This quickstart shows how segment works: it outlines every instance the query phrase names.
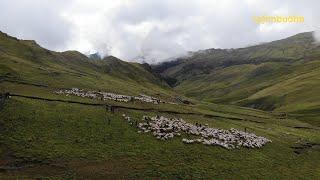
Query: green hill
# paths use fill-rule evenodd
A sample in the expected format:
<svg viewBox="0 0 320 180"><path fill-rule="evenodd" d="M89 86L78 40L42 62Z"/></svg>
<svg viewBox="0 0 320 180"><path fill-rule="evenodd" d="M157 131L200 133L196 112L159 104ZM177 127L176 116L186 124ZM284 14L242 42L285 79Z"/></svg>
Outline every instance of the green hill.
<svg viewBox="0 0 320 180"><path fill-rule="evenodd" d="M169 80L176 90L190 97L211 102L229 104L234 104L267 110L283 111L292 113L307 121L316 125L319 125L320 101L319 91L320 83L320 47L314 43L312 32L300 34L281 40L250 47L237 49L211 49L197 52L186 58L163 64L154 67L156 71L161 73L165 78Z"/></svg>
<svg viewBox="0 0 320 180"><path fill-rule="evenodd" d="M295 99L287 98L287 101L303 101L309 111L305 112L295 111L300 115L304 113L310 115L310 119L306 123L305 116L301 120L290 114L264 111L236 105L224 105L192 99L186 99L192 102L188 104L179 103L186 98L171 88L146 64L130 63L122 61L114 57L108 57L102 60L90 59L77 51L55 52L42 48L33 41L19 40L0 32L0 179L214 179L273 179L315 179L320 176L320 141L319 128L308 123L315 123L313 113L317 116L317 109L311 110L313 100L317 101L316 92L309 89L313 98L303 95ZM215 101L227 102L260 108L261 104L256 101L285 87L277 87L270 78L277 80L278 75L264 71L265 67L272 71L279 72L279 67L291 73L290 77L282 79L294 93L306 85L301 82L309 82L316 77L317 61L302 61L291 63L280 61L251 64L240 64L222 68L219 77L209 73L214 77L195 75L193 80L181 79L177 82L189 89L196 88L198 82L200 87L204 81L234 81L244 82L253 85L246 77L265 79L269 79L271 85L256 93L249 93L243 98L237 99L239 95L217 94ZM273 141L260 148L252 149L244 147L236 149L227 149L217 146L198 144L182 144L183 138L193 139L196 135L184 134L169 140L158 140L150 133L139 133L136 123L145 122L141 117L146 116L164 116L170 118L182 118L187 122L227 130L233 128L267 138ZM163 103L157 104L133 101L125 102L69 95L60 95L53 92L59 89L68 89L74 87L97 92L102 91L130 95L147 94L172 103ZM206 92L200 91L191 96L211 101ZM125 120L123 114L131 117L132 121ZM190 96L183 88L178 90ZM207 84L208 92L214 87ZM303 84L290 83L290 81L298 82ZM307 86L315 88L316 80L315 84ZM201 69L194 68L197 73ZM299 72L294 76L294 70ZM284 92L288 90L284 89L278 93ZM114 107L114 112L108 108ZM295 81L295 77L301 80Z"/></svg>
<svg viewBox="0 0 320 180"><path fill-rule="evenodd" d="M51 88L69 88L74 87L92 89L99 89L113 92L136 95L140 93L145 93L150 95L159 94L169 95L172 91L167 86L165 82L151 73L145 66L135 63L130 63L122 61L114 57L108 57L103 60L97 61L91 60L81 53L74 51L68 51L60 53L47 50L42 48L33 41L19 40L0 32L0 80L7 82L14 82L19 83L23 82L31 84L42 84Z"/></svg>

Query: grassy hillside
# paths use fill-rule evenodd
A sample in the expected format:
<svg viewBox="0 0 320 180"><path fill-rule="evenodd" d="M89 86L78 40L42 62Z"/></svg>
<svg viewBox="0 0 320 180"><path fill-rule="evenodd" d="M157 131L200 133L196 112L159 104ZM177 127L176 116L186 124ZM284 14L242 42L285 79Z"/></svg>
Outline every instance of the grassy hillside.
<svg viewBox="0 0 320 180"><path fill-rule="evenodd" d="M54 88L68 88L75 87L93 89L99 89L107 91L136 95L140 93L145 93L150 95L159 94L168 95L173 93L162 80L152 74L142 65L134 63L127 63L113 57L108 57L100 61L94 61L88 58L84 55L75 51L69 51L60 53L47 50L42 48L33 41L19 40L0 32L0 80L21 83L38 84Z"/></svg>
<svg viewBox="0 0 320 180"><path fill-rule="evenodd" d="M307 117L304 119L315 125L319 125L320 120L315 116L319 116L320 110L320 97L319 93L320 81L320 48L315 44L311 33L303 33L285 39L247 48L224 50L207 50L198 52L191 56L185 59L181 59L176 62L168 63L156 66L155 69L168 79L174 82L175 89L180 92L188 96L207 101L216 103L235 104L271 111L272 110L289 112L296 115L300 118Z"/></svg>
<svg viewBox="0 0 320 180"><path fill-rule="evenodd" d="M275 116L268 113L233 107L205 104L197 106L187 112L204 112L219 115L219 117L212 118L199 115L188 115L126 110L119 110L114 114L106 113L104 107L95 107L57 102L50 102L13 97L6 102L5 108L0 112L1 118L0 149L2 170L0 177L5 178L11 177L30 178L42 177L53 178L131 178L227 178L237 177L241 179L254 178L317 178L320 174L320 146L316 144L308 147L308 143L320 143L319 130L313 129L309 125L293 119L279 119ZM199 145L187 145L182 143L180 138L169 141L160 141L148 134L139 134L136 127L130 125L120 117L122 113L128 114L136 120L141 119L142 115L160 114L171 117L180 117L190 122L196 122L207 123L211 126L227 129L231 128L244 129L262 136L272 139L273 142L260 149L255 150L243 148L232 150L227 150L220 147L215 147ZM177 108L163 107L178 111L183 112L183 109ZM230 115L234 117L243 117L243 120L235 119L229 119ZM112 119L109 126L106 116ZM251 118L261 123L249 121ZM225 113L229 111L233 114Z"/></svg>
<svg viewBox="0 0 320 180"><path fill-rule="evenodd" d="M128 103L53 94L55 89L77 87L92 90L100 90L133 95L143 93L171 100L178 95L150 71L150 66L133 63L128 63L112 57L96 61L74 51L59 53L46 50L40 47L33 41L20 40L0 34L0 108L0 179L129 179L232 179L287 179L300 178L315 179L320 176L320 137L319 128L294 117L235 105L222 105L195 100L190 104L156 104L133 102ZM273 141L258 149L241 148L230 150L217 146L207 146L200 144L182 144L182 138L190 138L194 136L185 134L172 140L162 141L153 137L151 133L139 134L136 126L125 121L121 114L128 114L134 121L141 122L143 115L162 115L167 117L182 118L188 122L206 124L212 127L224 129L234 128L268 138ZM254 100L266 96L274 91L271 85L269 90L246 99L248 101L234 100L238 103L252 104ZM311 67L317 69L316 64L309 64L310 68L305 69L306 74L295 74L300 78L317 75L308 73ZM236 66L226 70L224 79L230 78ZM243 70L253 73L259 65L249 66ZM114 114L106 110L106 104L116 107ZM10 92L12 96L8 99L3 98L3 92ZM272 69L279 67L267 62L264 64ZM307 67L296 63L295 68ZM194 83L202 84L195 79ZM312 99L304 99L312 103ZM284 69L287 64L282 62ZM245 78L239 77L239 82ZM306 63L315 63L315 60ZM205 99L205 93L201 93Z"/></svg>
<svg viewBox="0 0 320 180"><path fill-rule="evenodd" d="M164 63L154 66L154 70L167 76L177 79L177 84L190 77L201 74L209 74L216 68L222 68L235 65L250 64L259 64L265 62L294 62L300 60L317 60L320 55L320 49L318 45L314 43L312 32L308 32L306 33L302 33L285 39L262 44L245 48L233 49L211 49L190 53L190 55L184 58L179 58L177 61Z"/></svg>

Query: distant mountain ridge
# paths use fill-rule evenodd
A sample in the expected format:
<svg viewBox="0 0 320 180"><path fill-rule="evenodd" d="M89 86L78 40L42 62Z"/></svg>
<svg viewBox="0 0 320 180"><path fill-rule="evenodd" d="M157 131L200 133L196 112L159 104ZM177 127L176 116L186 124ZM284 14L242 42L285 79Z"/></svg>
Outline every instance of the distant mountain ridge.
<svg viewBox="0 0 320 180"><path fill-rule="evenodd" d="M82 88L95 89L103 88L107 91L131 94L149 93L150 95L161 92L164 94L172 92L162 79L150 72L149 68L142 64L126 62L111 56L106 57L100 60L89 58L85 55L79 52L75 51L56 52L45 49L38 45L35 41L25 40L20 40L4 33L0 32L0 77L4 77L9 80L19 81L23 81L27 80L34 84L46 84L51 87L75 87L74 85L82 84Z"/></svg>
<svg viewBox="0 0 320 180"><path fill-rule="evenodd" d="M121 93L131 95L145 94L165 97L180 96L186 96L204 101L227 104L233 104L271 111L288 112L298 118L302 117L311 124L320 125L318 118L320 114L320 46L314 43L312 32L303 33L281 40L245 48L233 49L209 49L191 53L187 56L178 58L177 60L154 65L135 63L123 61L113 56L109 56L102 59L89 58L85 55L76 51L54 52L41 47L33 40L20 40L0 32L0 81L9 80L13 82L23 82L27 81L31 84L44 84L50 88L69 87L75 87L89 89L101 89L105 91Z"/></svg>
<svg viewBox="0 0 320 180"><path fill-rule="evenodd" d="M183 58L153 66L154 71L161 74L166 81L177 91L187 96L211 102L242 105L265 110L269 110L286 111L294 113L304 113L305 117L310 117L311 121L315 121L316 116L320 115L320 46L314 42L313 32L305 32L284 39L249 47L236 49L211 49L194 52L193 55Z"/></svg>
<svg viewBox="0 0 320 180"><path fill-rule="evenodd" d="M156 72L161 73L165 76L177 77L185 72L192 73L192 75L206 73L216 67L226 67L234 65L247 64L258 64L264 62L288 62L305 59L314 60L320 56L320 52L319 45L316 44L312 34L314 32L308 32L295 35L285 39L248 47L235 49L210 49L197 51L186 57L179 58L174 61L168 62L153 66Z"/></svg>
<svg viewBox="0 0 320 180"><path fill-rule="evenodd" d="M102 56L97 52L98 53L93 53L88 55L89 58L95 60L101 60L102 58Z"/></svg>

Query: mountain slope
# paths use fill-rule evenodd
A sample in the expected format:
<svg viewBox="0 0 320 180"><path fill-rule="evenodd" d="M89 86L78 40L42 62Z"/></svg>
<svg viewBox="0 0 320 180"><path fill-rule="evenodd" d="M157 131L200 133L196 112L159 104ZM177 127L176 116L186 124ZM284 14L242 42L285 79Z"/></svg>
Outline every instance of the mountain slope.
<svg viewBox="0 0 320 180"><path fill-rule="evenodd" d="M215 49L206 50L197 52L187 58L183 58L176 61L159 65L154 67L155 71L160 72L167 80L171 80L177 91L191 97L212 102L237 104L266 110L274 110L290 112L295 114L297 112L310 112L310 114L304 114L304 116L313 116L311 123L318 124L319 120L315 117L315 113L320 115L320 97L319 93L320 81L320 47L314 43L312 32L309 32L296 35L285 39L251 47L245 48L227 50Z"/></svg>
<svg viewBox="0 0 320 180"><path fill-rule="evenodd" d="M292 62L300 60L312 60L317 59L320 55L320 48L314 42L312 32L308 32L306 33L302 33L285 39L246 48L232 49L211 49L195 52L185 58L180 58L176 61L161 64L154 67L155 71L164 75L176 78L178 83L191 76L201 74L208 74L214 69L227 67L235 65L248 64L257 64L265 62Z"/></svg>
<svg viewBox="0 0 320 180"><path fill-rule="evenodd" d="M124 62L111 56L97 62L75 51L69 51L61 53L49 51L40 47L33 41L23 41L1 34L0 40L0 179L148 179L213 179L231 179L235 177L242 179L293 179L298 178L315 179L320 176L320 139L319 128L291 117L284 117L278 114L234 105L220 105L212 103L196 101L192 104L153 103L119 102L84 97L59 95L52 92L57 89L75 87L116 92L131 95L142 93L169 96L176 95L153 73L148 65ZM217 145L187 144L182 143L183 138L192 139L197 136L189 134L181 134L167 140L156 139L152 133L141 133L138 123L146 123L144 116L164 116L170 118L182 118L189 123L208 126L226 130L233 128L267 138L273 141L258 149L243 148L228 150ZM106 109L106 105L114 105L114 111ZM225 79L232 75L231 71L226 71ZM274 93L272 89L262 94ZM9 96L3 92L14 93ZM308 78L313 75L306 72ZM124 119L123 114L130 117Z"/></svg>
<svg viewBox="0 0 320 180"><path fill-rule="evenodd" d="M165 82L151 73L141 64L125 62L113 57L108 57L103 60L95 61L76 51L67 51L62 53L50 51L40 47L35 41L20 40L9 36L0 32L0 77L3 81L18 82L22 82L32 84L42 84L52 88L69 87L75 87L91 89L101 89L107 91L136 95L134 94L146 93L152 95L156 93L171 94L172 92L167 86Z"/></svg>

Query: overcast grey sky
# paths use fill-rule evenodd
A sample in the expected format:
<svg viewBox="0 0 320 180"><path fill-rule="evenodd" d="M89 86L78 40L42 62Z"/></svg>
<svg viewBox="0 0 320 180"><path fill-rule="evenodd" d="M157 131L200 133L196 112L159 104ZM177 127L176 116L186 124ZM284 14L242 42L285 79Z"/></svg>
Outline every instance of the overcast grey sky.
<svg viewBox="0 0 320 180"><path fill-rule="evenodd" d="M160 62L169 57L183 55L185 52L211 48L236 48L279 39L287 37L301 32L318 30L320 26L319 0L213 0L0 0L0 30L18 38L35 40L42 46L51 50L63 51L68 50L77 50L84 53L97 52L116 56L125 60L132 61L139 56L145 56L147 62ZM252 20L253 16L261 16L264 15L277 15L282 16L293 15L305 17L305 22L293 24L286 23L270 24L257 24ZM320 38L319 34L315 35Z"/></svg>

